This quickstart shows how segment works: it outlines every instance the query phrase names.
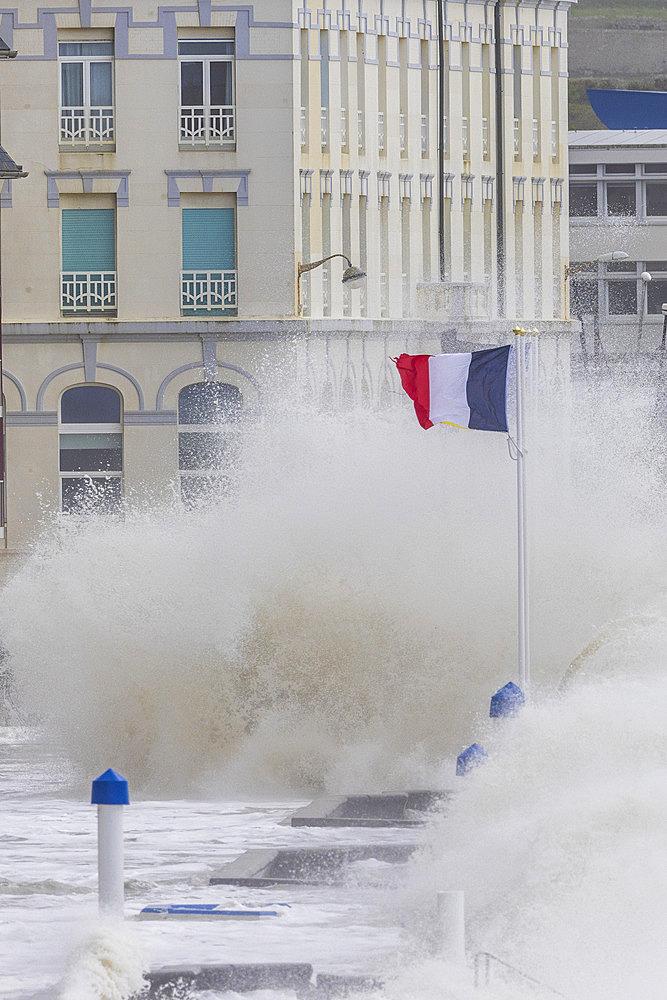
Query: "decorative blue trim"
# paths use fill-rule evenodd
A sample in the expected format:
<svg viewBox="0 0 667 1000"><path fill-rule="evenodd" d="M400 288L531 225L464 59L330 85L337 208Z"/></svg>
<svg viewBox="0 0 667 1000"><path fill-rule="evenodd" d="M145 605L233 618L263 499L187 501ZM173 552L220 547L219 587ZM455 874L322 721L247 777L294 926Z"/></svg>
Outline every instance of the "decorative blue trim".
<svg viewBox="0 0 667 1000"><path fill-rule="evenodd" d="M46 390L52 381L58 376L67 372L84 368L84 364L74 363L62 367L50 373L43 381L40 386L37 394L36 407L36 412L43 412L43 408L44 398Z"/></svg>
<svg viewBox="0 0 667 1000"><path fill-rule="evenodd" d="M21 412L25 412L27 409L27 397L24 389L19 379L3 367L2 371L2 375L12 382L18 391L21 403Z"/></svg>
<svg viewBox="0 0 667 1000"><path fill-rule="evenodd" d="M5 178L3 181L0 191L0 209L5 208L12 208L12 178Z"/></svg>
<svg viewBox="0 0 667 1000"><path fill-rule="evenodd" d="M121 375L126 378L134 387L137 394L139 405L139 410L143 412L145 405L143 392L137 379L124 369L107 363L103 363L97 363L97 369L108 370Z"/></svg>
<svg viewBox="0 0 667 1000"><path fill-rule="evenodd" d="M253 55L250 51L250 28L260 28L293 30L299 26L292 22L259 21L255 19L254 4L215 5L209 0L197 0L193 3L171 6L158 6L156 21L135 21L133 8L119 5L102 8L95 8L95 12L116 13L115 36L115 59L138 60L175 59L177 55L177 28L175 16L177 12L198 13L200 26L210 27L212 11L236 13L236 58L242 60L294 60L299 57L286 53L264 54ZM12 46L14 32L20 33L21 29L41 29L43 33L44 55L17 55L19 59L26 61L58 60L56 13L76 13L76 8L64 10L60 7L39 9L36 23L28 22L20 23L17 9L3 12L1 36ZM163 54L129 54L128 33L130 28L163 28ZM92 0L79 0L79 14L82 27L90 27L92 20Z"/></svg>
<svg viewBox="0 0 667 1000"><path fill-rule="evenodd" d="M180 190L178 184L179 179L192 178L201 178L202 184L202 192L211 193L214 178L233 178L239 181L236 194L238 207L247 207L249 203L249 186L248 177L251 170L203 170L165 170L168 179L167 186L168 207L180 207Z"/></svg>
<svg viewBox="0 0 667 1000"><path fill-rule="evenodd" d="M44 396L49 385L56 377L69 371L84 369L84 381L96 381L94 370L92 379L89 375L90 368L86 368L86 364L74 363L60 368L50 373L43 381L38 391L36 405L36 413L43 413ZM97 363L96 369L108 370L127 378L137 392L140 410L144 410L144 398L142 390L137 380L125 370L114 365L103 363ZM86 348L86 341L84 341L84 360Z"/></svg>
<svg viewBox="0 0 667 1000"><path fill-rule="evenodd" d="M204 364L200 362L196 362L181 366L173 371L165 377L158 390L156 400L156 411L163 411L164 395L167 387L175 378L187 371L198 369L203 370L206 378L206 370ZM260 390L257 381L253 375L238 366L227 363L220 362L216 362L217 368L234 371L250 381L259 394ZM206 381L211 381L207 377Z"/></svg>
<svg viewBox="0 0 667 1000"><path fill-rule="evenodd" d="M92 0L79 0L80 17L81 21L81 26L86 28L91 27Z"/></svg>
<svg viewBox="0 0 667 1000"><path fill-rule="evenodd" d="M97 362L97 357L98 339L82 338L83 355L84 365L84 377L87 382L94 382Z"/></svg>
<svg viewBox="0 0 667 1000"><path fill-rule="evenodd" d="M206 381L215 381L217 366L217 339L209 337L202 337L202 349L204 368Z"/></svg>
<svg viewBox="0 0 667 1000"><path fill-rule="evenodd" d="M175 425L177 422L177 414L175 410L151 411L147 410L139 411L128 411L126 410L124 414L124 425L142 426Z"/></svg>
<svg viewBox="0 0 667 1000"><path fill-rule="evenodd" d="M34 411L26 412L9 411L6 418L8 426L56 426L58 423L58 415L56 411L43 411L39 413Z"/></svg>
<svg viewBox="0 0 667 1000"><path fill-rule="evenodd" d="M81 170L59 171L44 170L47 180L47 208L59 208L59 194L58 180L63 179L80 179L82 183L83 194L93 194L95 181L102 179L118 179L119 183L116 193L116 207L121 208L129 207L129 180L130 170L117 171L111 170L93 170L85 171Z"/></svg>

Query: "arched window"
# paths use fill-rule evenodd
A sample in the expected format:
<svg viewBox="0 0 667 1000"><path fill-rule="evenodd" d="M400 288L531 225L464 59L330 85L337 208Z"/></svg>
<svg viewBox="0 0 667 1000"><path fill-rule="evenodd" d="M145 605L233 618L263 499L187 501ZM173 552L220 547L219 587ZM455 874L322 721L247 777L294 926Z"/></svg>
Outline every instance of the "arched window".
<svg viewBox="0 0 667 1000"><path fill-rule="evenodd" d="M61 495L62 510L68 512L104 511L113 512L119 510L122 494L123 435L121 395L115 388L99 385L80 385L66 390L61 396L59 436Z"/></svg>
<svg viewBox="0 0 667 1000"><path fill-rule="evenodd" d="M186 386L179 392L178 407L178 439L181 498L186 506L191 507L223 492L228 486L236 448L236 436L233 429L241 417L243 401L241 391L233 385L215 382L203 382Z"/></svg>

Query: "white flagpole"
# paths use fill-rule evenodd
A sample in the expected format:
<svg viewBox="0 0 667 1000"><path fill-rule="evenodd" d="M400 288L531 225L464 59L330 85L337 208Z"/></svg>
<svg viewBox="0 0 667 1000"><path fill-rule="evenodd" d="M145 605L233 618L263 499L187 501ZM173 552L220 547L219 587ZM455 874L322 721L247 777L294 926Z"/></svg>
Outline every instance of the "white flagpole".
<svg viewBox="0 0 667 1000"><path fill-rule="evenodd" d="M530 679L529 593L526 494L525 439L526 375L526 331L516 326L514 330L515 338L516 374L517 468L517 536L518 568L518 662L519 686L528 699Z"/></svg>

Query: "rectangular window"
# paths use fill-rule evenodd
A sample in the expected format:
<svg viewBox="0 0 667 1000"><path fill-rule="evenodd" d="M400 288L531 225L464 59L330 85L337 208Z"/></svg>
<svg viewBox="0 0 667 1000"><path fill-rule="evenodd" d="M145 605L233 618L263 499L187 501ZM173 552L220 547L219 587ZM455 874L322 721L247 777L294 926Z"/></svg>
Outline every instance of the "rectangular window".
<svg viewBox="0 0 667 1000"><path fill-rule="evenodd" d="M236 140L235 123L234 62L234 41L230 39L193 40L179 40L178 51L180 67L180 128L179 139L181 146L192 148L233 148Z"/></svg>
<svg viewBox="0 0 667 1000"><path fill-rule="evenodd" d="M113 41L61 42L59 46L60 76L60 145L76 148L93 146L109 148L115 141L113 86Z"/></svg>
<svg viewBox="0 0 667 1000"><path fill-rule="evenodd" d="M650 314L661 314L662 310L662 304L667 302L667 278L663 278L657 279L654 277L647 287L647 312Z"/></svg>
<svg viewBox="0 0 667 1000"><path fill-rule="evenodd" d="M575 218L580 217L596 217L598 213L598 207L597 186L592 184L587 185L579 184L570 184L570 190L569 200L570 206L570 216Z"/></svg>
<svg viewBox="0 0 667 1000"><path fill-rule="evenodd" d="M63 313L116 313L115 213L114 209L96 209L72 210L64 209L62 213L62 261L61 284L61 309Z"/></svg>
<svg viewBox="0 0 667 1000"><path fill-rule="evenodd" d="M628 217L636 215L636 191L634 183L630 184L617 184L607 183L607 215L614 217Z"/></svg>
<svg viewBox="0 0 667 1000"><path fill-rule="evenodd" d="M608 310L610 315L636 315L637 311L637 293L636 282L633 281L613 280L608 281Z"/></svg>
<svg viewBox="0 0 667 1000"><path fill-rule="evenodd" d="M646 215L652 217L656 216L667 217L667 182L660 182L652 181L646 183Z"/></svg>
<svg viewBox="0 0 667 1000"><path fill-rule="evenodd" d="M231 208L216 209L182 209L182 253L181 304L182 314L188 316L237 315L237 286L235 228L235 210Z"/></svg>
<svg viewBox="0 0 667 1000"><path fill-rule="evenodd" d="M572 281L570 289L570 311L573 316L580 317L586 315L595 315L599 314L598 280L576 279Z"/></svg>

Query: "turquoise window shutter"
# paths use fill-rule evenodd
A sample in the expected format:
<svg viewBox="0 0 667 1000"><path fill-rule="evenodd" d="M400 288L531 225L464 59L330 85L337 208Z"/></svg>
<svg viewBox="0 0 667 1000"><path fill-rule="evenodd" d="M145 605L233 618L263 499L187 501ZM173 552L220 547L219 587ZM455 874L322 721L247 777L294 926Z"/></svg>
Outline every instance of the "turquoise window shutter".
<svg viewBox="0 0 667 1000"><path fill-rule="evenodd" d="M196 270L234 270L236 266L235 241L235 213L233 208L223 209L182 209L182 235L183 271Z"/></svg>
<svg viewBox="0 0 667 1000"><path fill-rule="evenodd" d="M115 211L111 209L98 209L72 210L64 209L62 213L62 271L116 271L115 245Z"/></svg>

